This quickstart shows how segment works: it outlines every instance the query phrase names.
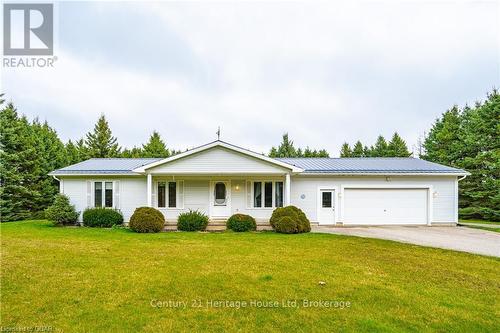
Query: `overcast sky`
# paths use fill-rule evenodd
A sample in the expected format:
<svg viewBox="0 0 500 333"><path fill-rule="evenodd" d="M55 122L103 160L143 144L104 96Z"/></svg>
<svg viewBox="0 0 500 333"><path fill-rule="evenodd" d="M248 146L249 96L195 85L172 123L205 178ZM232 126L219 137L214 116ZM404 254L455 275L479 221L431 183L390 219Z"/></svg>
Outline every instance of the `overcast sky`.
<svg viewBox="0 0 500 333"><path fill-rule="evenodd" d="M53 69L3 69L1 83L7 99L13 101L21 113L47 121L56 129L63 140L80 138L92 128L99 115L104 112L120 145L130 147L145 142L153 130L158 130L170 148L183 149L215 140L217 127L221 126L223 140L260 152L268 152L271 146L279 143L282 133L288 132L296 145L327 149L332 156L337 156L341 143L359 140L371 145L379 134L389 137L397 130L411 147L441 113L454 104L463 105L481 99L494 87L500 87L500 64L499 1L427 1L305 2L292 2L196 3L118 3L102 2L58 3L55 15L57 27L55 54L58 58Z"/></svg>

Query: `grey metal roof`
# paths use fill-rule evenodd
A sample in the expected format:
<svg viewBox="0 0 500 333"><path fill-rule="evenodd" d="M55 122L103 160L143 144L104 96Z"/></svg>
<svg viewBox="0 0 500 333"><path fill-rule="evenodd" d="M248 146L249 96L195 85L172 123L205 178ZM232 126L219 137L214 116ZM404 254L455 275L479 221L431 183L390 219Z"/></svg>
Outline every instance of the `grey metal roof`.
<svg viewBox="0 0 500 333"><path fill-rule="evenodd" d="M49 174L50 175L79 174L136 174L131 170L162 159L163 158L93 158L54 171Z"/></svg>
<svg viewBox="0 0 500 333"><path fill-rule="evenodd" d="M414 158L276 158L276 160L304 169L304 173L309 174L361 174L365 173L382 174L427 174L431 173L440 174L449 174L466 175L466 171ZM112 174L128 174L132 175L136 174L133 170L140 167L163 159L161 158L93 158L88 160L53 171L49 175L73 175Z"/></svg>
<svg viewBox="0 0 500 333"><path fill-rule="evenodd" d="M442 173L467 174L466 171L423 160L414 158L277 158L278 160L298 167L304 169L304 173L340 173L354 174L359 173L418 173Z"/></svg>

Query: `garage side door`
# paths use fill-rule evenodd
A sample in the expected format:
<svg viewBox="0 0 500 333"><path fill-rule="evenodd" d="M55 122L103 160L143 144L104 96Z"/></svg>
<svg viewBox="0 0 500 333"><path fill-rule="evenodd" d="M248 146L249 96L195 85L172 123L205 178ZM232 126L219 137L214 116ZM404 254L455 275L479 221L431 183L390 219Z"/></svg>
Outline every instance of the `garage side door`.
<svg viewBox="0 0 500 333"><path fill-rule="evenodd" d="M428 203L427 194L428 189L357 189L346 188L344 191L344 224L385 225L426 224L427 222Z"/></svg>

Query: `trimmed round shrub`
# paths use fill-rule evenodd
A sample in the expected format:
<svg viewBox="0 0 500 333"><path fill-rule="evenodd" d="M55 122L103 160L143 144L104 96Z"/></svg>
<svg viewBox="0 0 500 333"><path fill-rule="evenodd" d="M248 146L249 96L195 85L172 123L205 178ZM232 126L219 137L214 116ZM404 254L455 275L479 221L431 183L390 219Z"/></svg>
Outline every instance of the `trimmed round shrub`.
<svg viewBox="0 0 500 333"><path fill-rule="evenodd" d="M282 217L278 219L275 223L275 224L274 228L276 232L287 234L294 234L299 232L299 225L298 220L295 219L289 216L282 216Z"/></svg>
<svg viewBox="0 0 500 333"><path fill-rule="evenodd" d="M150 207L138 207L134 212L130 219L129 228L134 231L140 233L156 233L161 231L164 227L165 223L165 219L163 214L158 210L154 208Z"/></svg>
<svg viewBox="0 0 500 333"><path fill-rule="evenodd" d="M177 229L183 231L202 231L206 229L209 220L208 216L198 211L194 211L190 210L189 212L183 213L178 216Z"/></svg>
<svg viewBox="0 0 500 333"><path fill-rule="evenodd" d="M276 226L279 220L284 217L289 217L295 221L297 225L297 229L296 233L303 233L311 231L310 222L302 210L297 207L293 206L287 206L285 207L280 207L275 209L270 219L270 223L273 228L276 232L280 232Z"/></svg>
<svg viewBox="0 0 500 333"><path fill-rule="evenodd" d="M120 211L114 209L108 208L89 208L84 211L83 216L83 222L84 226L91 227L95 227L110 228L116 225L121 225L123 222L123 216Z"/></svg>
<svg viewBox="0 0 500 333"><path fill-rule="evenodd" d="M74 205L71 205L68 197L62 194L57 194L52 205L48 207L45 211L45 217L56 225L74 225L78 218L80 213L76 211Z"/></svg>
<svg viewBox="0 0 500 333"><path fill-rule="evenodd" d="M232 231L238 232L255 231L256 229L256 223L255 219L251 216L243 214L233 214L227 221L226 225L227 229L234 230Z"/></svg>

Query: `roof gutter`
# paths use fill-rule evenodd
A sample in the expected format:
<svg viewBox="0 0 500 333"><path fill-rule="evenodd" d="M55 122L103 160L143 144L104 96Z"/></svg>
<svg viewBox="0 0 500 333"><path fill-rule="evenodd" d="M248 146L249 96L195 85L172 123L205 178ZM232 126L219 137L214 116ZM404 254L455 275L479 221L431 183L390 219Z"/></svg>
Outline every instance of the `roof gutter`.
<svg viewBox="0 0 500 333"><path fill-rule="evenodd" d="M309 172L305 172L298 175L305 176L382 176L380 177L387 176L461 176L465 177L471 173L428 173L430 172L422 173L405 173L383 172L379 172L375 173L371 172L363 172L337 173Z"/></svg>

